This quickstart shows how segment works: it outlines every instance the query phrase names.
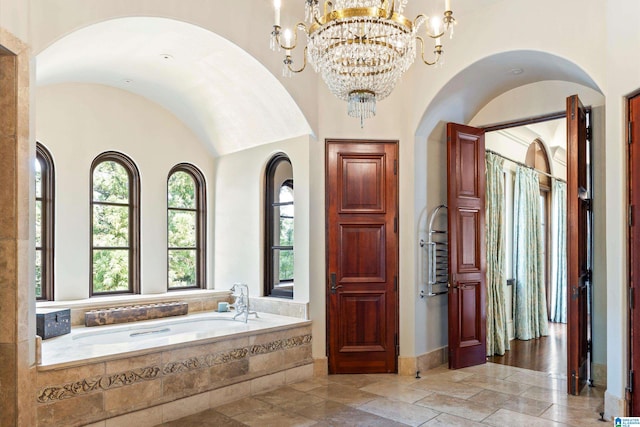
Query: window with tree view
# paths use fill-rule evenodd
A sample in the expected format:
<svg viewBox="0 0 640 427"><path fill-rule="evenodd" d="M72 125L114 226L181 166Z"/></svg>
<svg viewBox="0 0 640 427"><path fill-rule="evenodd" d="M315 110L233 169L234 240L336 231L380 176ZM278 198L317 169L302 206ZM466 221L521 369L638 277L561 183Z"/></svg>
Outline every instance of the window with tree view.
<svg viewBox="0 0 640 427"><path fill-rule="evenodd" d="M198 169L189 164L180 164L173 168L169 176L167 188L167 201L168 249L168 289L205 288L205 260L204 256L205 240L205 210L204 177Z"/></svg>
<svg viewBox="0 0 640 427"><path fill-rule="evenodd" d="M138 252L139 232L139 176L136 165L127 157L117 152L107 152L97 157L92 166L92 211L91 224L92 228L91 241L92 250L91 271L91 294L120 293L137 293L139 289L139 256Z"/></svg>
<svg viewBox="0 0 640 427"><path fill-rule="evenodd" d="M36 143L35 175L35 206L36 210L35 221L35 292L37 300L53 300L53 240L54 232L53 228L54 180L54 169L52 156L43 145Z"/></svg>
<svg viewBox="0 0 640 427"><path fill-rule="evenodd" d="M293 298L294 282L294 192L292 168L289 159L283 155L278 155L272 159L267 168L266 209L265 215L266 221L266 236L265 295L289 298Z"/></svg>

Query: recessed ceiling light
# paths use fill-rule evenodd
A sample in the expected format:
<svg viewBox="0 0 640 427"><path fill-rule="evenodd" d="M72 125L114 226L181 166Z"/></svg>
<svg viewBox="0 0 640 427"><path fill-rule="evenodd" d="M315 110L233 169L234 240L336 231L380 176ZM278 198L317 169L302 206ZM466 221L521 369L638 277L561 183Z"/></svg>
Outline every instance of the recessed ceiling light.
<svg viewBox="0 0 640 427"><path fill-rule="evenodd" d="M163 59L168 60L172 60L173 58L174 57L170 54L164 53L160 55Z"/></svg>
<svg viewBox="0 0 640 427"><path fill-rule="evenodd" d="M133 83L133 80L131 79L123 79L122 81L127 84L129 84Z"/></svg>
<svg viewBox="0 0 640 427"><path fill-rule="evenodd" d="M519 75L523 73L525 71L521 68L514 68L510 70L510 73L514 75Z"/></svg>

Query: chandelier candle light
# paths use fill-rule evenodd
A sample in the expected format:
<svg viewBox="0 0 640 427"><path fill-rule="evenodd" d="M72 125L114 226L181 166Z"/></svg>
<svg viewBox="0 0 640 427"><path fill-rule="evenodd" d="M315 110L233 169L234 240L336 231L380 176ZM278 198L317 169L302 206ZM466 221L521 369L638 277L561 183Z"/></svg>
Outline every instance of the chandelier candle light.
<svg viewBox="0 0 640 427"><path fill-rule="evenodd" d="M296 24L293 30L283 30L280 24L281 0L274 0L274 24L271 36L271 49L285 51L283 74L286 78L304 70L308 62L312 64L316 72L320 72L325 82L333 94L348 103L348 116L359 118L362 127L365 119L375 116L377 100L382 100L391 93L400 77L414 62L416 55L416 46L419 41L422 61L428 65L436 65L443 51L440 38L448 32L452 38L455 21L449 0L445 0L443 18L433 17L430 22L428 15L420 14L412 21L401 15L409 0L325 0L322 5L320 0L304 0L306 20ZM306 35L302 66L296 69L293 65L292 52L298 45L298 31ZM425 39L418 35L419 28L425 24L425 35L435 40L434 51L435 58L431 61L425 59Z"/></svg>

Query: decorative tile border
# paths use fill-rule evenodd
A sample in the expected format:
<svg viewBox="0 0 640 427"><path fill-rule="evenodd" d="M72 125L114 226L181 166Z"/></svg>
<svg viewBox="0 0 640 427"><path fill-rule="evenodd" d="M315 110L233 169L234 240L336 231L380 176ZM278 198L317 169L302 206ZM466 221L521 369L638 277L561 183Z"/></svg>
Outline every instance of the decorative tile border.
<svg viewBox="0 0 640 427"><path fill-rule="evenodd" d="M98 377L94 377L58 386L47 387L41 390L37 398L38 403L46 403L51 401L60 400L71 398L97 390L107 390L112 388L119 387L157 378L160 371L159 366L151 366L125 372Z"/></svg>
<svg viewBox="0 0 640 427"><path fill-rule="evenodd" d="M249 356L263 354L310 344L312 340L311 333L299 336L277 340L268 343L238 348L167 363L162 369L156 365L146 367L115 374L88 378L61 385L45 387L38 394L37 399L38 403L46 403L75 397L95 391L101 391L149 380L155 379L160 375L169 375L211 367L215 365L228 363L243 359Z"/></svg>
<svg viewBox="0 0 640 427"><path fill-rule="evenodd" d="M246 348L238 348L238 349L195 357L175 362L171 362L164 365L163 372L164 375L168 375L192 370L205 368L220 364L227 363L245 358L250 351Z"/></svg>

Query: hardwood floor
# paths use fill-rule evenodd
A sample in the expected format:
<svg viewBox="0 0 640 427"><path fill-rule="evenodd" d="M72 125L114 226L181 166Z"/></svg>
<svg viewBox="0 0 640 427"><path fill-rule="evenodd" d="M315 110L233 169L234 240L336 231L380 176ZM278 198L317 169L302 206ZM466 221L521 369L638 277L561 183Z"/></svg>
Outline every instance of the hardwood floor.
<svg viewBox="0 0 640 427"><path fill-rule="evenodd" d="M511 340L511 350L506 352L504 356L496 356L488 357L489 362L523 368L543 372L565 375L567 366L566 328L566 324L554 323L549 322L549 336L526 341L516 340Z"/></svg>

